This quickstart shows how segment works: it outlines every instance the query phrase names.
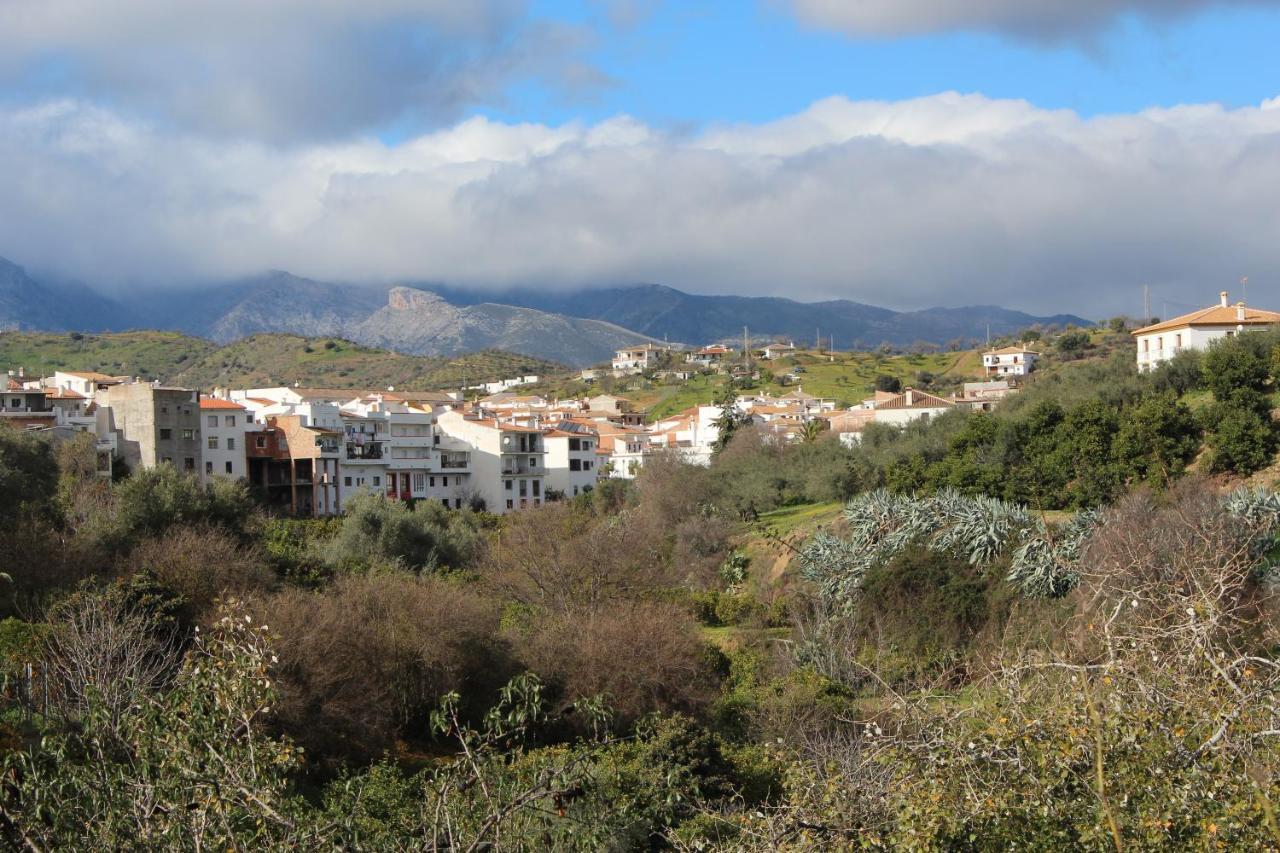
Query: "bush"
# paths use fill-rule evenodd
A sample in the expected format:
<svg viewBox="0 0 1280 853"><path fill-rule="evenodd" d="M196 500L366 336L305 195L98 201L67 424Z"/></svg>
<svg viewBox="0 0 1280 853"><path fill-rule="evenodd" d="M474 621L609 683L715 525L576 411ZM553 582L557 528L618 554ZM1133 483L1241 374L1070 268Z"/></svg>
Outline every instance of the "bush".
<svg viewBox="0 0 1280 853"><path fill-rule="evenodd" d="M473 513L451 512L436 502L422 502L411 509L404 503L390 500L380 494L361 494L347 503L347 514L336 537L319 547L326 563L335 570L362 570L381 565L393 565L416 571L428 571L443 567L459 567L468 561L479 545L478 523Z"/></svg>
<svg viewBox="0 0 1280 853"><path fill-rule="evenodd" d="M222 529L207 527L181 527L171 529L161 536L141 541L120 564L126 572L147 572L166 588L178 595L191 620L207 625L219 598L240 598L269 589L275 582L274 574L264 565L263 556Z"/></svg>
<svg viewBox="0 0 1280 853"><path fill-rule="evenodd" d="M1215 424L1208 437L1208 443L1212 451L1212 470L1247 475L1269 465L1275 450L1275 430L1269 419L1263 417L1253 407L1229 405L1221 406L1215 417Z"/></svg>
<svg viewBox="0 0 1280 853"><path fill-rule="evenodd" d="M465 712L478 715L513 671L503 643L498 641L499 609L495 603L447 580L391 572L341 578L324 594L291 589L263 600L262 606L283 643L280 662L275 668L281 687L280 718L283 728L320 758L349 757L370 758L387 750L397 737L426 734L428 714L443 694L456 690L466 696Z"/></svg>
<svg viewBox="0 0 1280 853"><path fill-rule="evenodd" d="M171 465L160 465L153 468L138 470L115 489L115 535L122 543L131 543L144 536L157 536L174 526L203 524L222 527L236 535L241 535L255 504L245 484L217 478L206 488L202 487L194 476L188 475Z"/></svg>

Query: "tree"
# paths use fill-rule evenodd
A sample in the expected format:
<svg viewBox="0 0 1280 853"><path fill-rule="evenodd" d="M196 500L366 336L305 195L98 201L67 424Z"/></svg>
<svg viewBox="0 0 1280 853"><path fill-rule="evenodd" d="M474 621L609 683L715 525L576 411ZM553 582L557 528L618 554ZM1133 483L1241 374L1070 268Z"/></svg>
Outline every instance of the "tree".
<svg viewBox="0 0 1280 853"><path fill-rule="evenodd" d="M382 565L396 565L415 571L427 571L442 567L456 567L462 565L478 547L479 535L475 516L468 512L451 512L435 501L422 502L411 509L403 502L393 501L380 494L361 494L347 502L347 512L338 535L322 548L327 563L336 570L350 570Z"/></svg>
<svg viewBox="0 0 1280 853"><path fill-rule="evenodd" d="M1115 458L1119 464L1128 468L1132 476L1156 488L1164 488L1180 477L1199 448L1200 431L1190 410L1178 400L1173 391L1150 396L1125 412L1113 445Z"/></svg>
<svg viewBox="0 0 1280 853"><path fill-rule="evenodd" d="M898 377L882 374L876 376L874 383L875 390L888 393L898 393L902 391L901 381Z"/></svg>
<svg viewBox="0 0 1280 853"><path fill-rule="evenodd" d="M1090 340L1088 333L1083 331L1070 331L1059 336L1056 342L1057 349L1062 353L1074 355L1084 351L1089 346Z"/></svg>
<svg viewBox="0 0 1280 853"><path fill-rule="evenodd" d="M1211 469L1221 472L1226 471L1247 475L1269 465L1275 450L1275 430L1269 419L1262 416L1253 407L1226 405L1218 414L1215 425L1206 440L1213 452Z"/></svg>
<svg viewBox="0 0 1280 853"><path fill-rule="evenodd" d="M9 524L25 514L46 515L52 511L58 482L58 471L53 452L47 440L0 425L0 523Z"/></svg>

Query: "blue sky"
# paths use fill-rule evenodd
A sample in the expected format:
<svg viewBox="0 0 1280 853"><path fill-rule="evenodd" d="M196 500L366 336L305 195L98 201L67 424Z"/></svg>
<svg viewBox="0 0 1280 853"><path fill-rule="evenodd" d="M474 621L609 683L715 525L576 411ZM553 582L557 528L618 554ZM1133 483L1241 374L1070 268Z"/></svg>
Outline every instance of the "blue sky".
<svg viewBox="0 0 1280 853"><path fill-rule="evenodd" d="M1212 8L1174 20L1153 22L1130 13L1098 33L1048 42L969 32L893 37L855 37L803 23L779 3L734 1L662 3L630 29L610 26L600 4L591 0L539 0L532 5L535 15L590 26L598 39L588 56L614 83L587 95L569 97L532 82L512 86L505 104L475 110L503 120L557 122L577 119L596 120L622 112L658 125L764 121L790 114L823 97L838 94L854 99L900 100L951 90L1029 101L1040 107L1073 109L1085 116L1189 103L1220 102L1228 106L1254 105L1280 92L1280 9L1261 7Z"/></svg>
<svg viewBox="0 0 1280 853"><path fill-rule="evenodd" d="M896 308L995 303L1042 313L1138 313L1144 284L1156 305L1204 306L1248 274L1252 302L1280 305L1280 0L311 0L0 0L0 257L105 287L172 286L281 268L316 278L384 284L431 280L480 289L514 286L582 287L654 281L696 292L849 299Z"/></svg>

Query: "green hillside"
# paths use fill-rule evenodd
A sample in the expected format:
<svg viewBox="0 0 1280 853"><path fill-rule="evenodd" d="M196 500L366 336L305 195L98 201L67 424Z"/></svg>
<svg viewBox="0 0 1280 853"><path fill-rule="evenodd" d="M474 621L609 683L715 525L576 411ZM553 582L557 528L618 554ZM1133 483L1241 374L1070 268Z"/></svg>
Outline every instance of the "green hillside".
<svg viewBox="0 0 1280 853"><path fill-rule="evenodd" d="M7 369L24 368L28 375L43 375L61 369L131 375L194 387L221 385L248 387L296 383L313 386L364 388L387 387L423 389L448 388L530 373L545 375L564 371L565 367L532 357L491 350L454 357L411 356L362 346L337 338L312 339L291 335L271 334L255 335L222 347L203 339L170 332L143 331L94 335L0 332L0 367Z"/></svg>
<svg viewBox="0 0 1280 853"><path fill-rule="evenodd" d="M133 331L102 334L0 332L0 367L6 370L24 368L28 375L44 375L59 370L95 371L113 375L131 375L151 379L165 379L216 351L217 345L206 340L173 332Z"/></svg>

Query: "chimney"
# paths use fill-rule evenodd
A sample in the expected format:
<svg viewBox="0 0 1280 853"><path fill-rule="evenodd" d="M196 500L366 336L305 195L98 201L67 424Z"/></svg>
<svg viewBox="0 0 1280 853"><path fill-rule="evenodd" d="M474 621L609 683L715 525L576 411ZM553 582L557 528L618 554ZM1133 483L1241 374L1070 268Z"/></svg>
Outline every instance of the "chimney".
<svg viewBox="0 0 1280 853"><path fill-rule="evenodd" d="M1242 322L1246 319L1246 313L1245 304L1242 300L1236 303L1236 320Z"/></svg>
<svg viewBox="0 0 1280 853"><path fill-rule="evenodd" d="M1228 306L1228 291L1224 290L1220 292L1220 306L1224 308Z"/></svg>

